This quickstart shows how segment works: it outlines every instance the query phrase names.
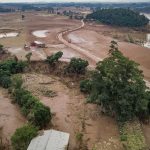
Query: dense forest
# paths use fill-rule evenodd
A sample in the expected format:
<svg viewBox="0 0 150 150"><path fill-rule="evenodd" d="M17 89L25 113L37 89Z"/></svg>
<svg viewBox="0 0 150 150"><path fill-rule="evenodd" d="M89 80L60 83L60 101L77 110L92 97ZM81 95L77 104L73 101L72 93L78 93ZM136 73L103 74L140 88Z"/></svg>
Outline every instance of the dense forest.
<svg viewBox="0 0 150 150"><path fill-rule="evenodd" d="M139 27L147 25L149 21L144 15L141 15L137 12L131 10L129 9L118 8L114 9L104 9L98 10L91 14L87 15L87 19L93 19L109 25L123 26L132 27Z"/></svg>
<svg viewBox="0 0 150 150"><path fill-rule="evenodd" d="M137 11L146 13L150 13L150 6L146 6L148 7L136 8Z"/></svg>
<svg viewBox="0 0 150 150"><path fill-rule="evenodd" d="M10 8L6 8L0 7L0 12L4 13L7 12L14 12L15 10Z"/></svg>

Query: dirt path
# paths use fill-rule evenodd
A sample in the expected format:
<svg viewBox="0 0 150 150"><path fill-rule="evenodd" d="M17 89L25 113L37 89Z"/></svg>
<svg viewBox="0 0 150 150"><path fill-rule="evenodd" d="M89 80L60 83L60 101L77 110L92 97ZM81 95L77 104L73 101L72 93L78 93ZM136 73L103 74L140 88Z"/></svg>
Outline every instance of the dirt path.
<svg viewBox="0 0 150 150"><path fill-rule="evenodd" d="M81 24L82 22L81 26L80 26L77 28L72 29L63 31L59 33L58 34L57 36L59 41L63 43L65 45L78 52L83 55L89 59L93 62L92 66L92 68L94 64L95 65L98 61L102 61L103 59L94 55L93 54L82 47L81 47L76 44L74 44L64 38L64 35L68 35L70 33L81 29L84 28L85 24L83 20L81 20ZM145 81L147 86L150 88L150 82L146 80Z"/></svg>
<svg viewBox="0 0 150 150"><path fill-rule="evenodd" d="M80 26L77 28L72 29L63 31L63 32L58 33L57 37L59 38L57 39L65 45L73 49L83 55L92 60L94 64L99 61L101 61L101 58L98 57L94 55L87 51L86 50L86 49L80 47L74 44L73 44L65 39L63 36L72 32L82 29L85 25L84 21L82 19L81 22L82 23L81 26Z"/></svg>

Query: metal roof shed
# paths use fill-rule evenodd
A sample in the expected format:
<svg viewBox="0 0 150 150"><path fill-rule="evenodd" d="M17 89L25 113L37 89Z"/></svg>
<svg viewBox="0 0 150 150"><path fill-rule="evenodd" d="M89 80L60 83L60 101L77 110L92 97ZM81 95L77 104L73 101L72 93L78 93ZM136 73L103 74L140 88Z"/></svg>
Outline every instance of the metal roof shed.
<svg viewBox="0 0 150 150"><path fill-rule="evenodd" d="M54 130L45 130L43 134L43 135L35 137L31 142L27 150L67 150L68 145L69 141L69 134L67 133Z"/></svg>

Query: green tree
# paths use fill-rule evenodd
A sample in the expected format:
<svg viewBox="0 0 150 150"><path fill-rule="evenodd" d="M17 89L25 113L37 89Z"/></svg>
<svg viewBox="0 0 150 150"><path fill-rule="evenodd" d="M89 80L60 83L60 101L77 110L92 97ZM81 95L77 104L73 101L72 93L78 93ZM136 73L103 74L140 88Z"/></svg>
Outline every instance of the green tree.
<svg viewBox="0 0 150 150"><path fill-rule="evenodd" d="M4 46L0 44L0 54L3 54L4 52Z"/></svg>
<svg viewBox="0 0 150 150"><path fill-rule="evenodd" d="M72 58L67 68L67 72L70 73L82 74L85 73L86 69L89 64L88 61L84 60L80 58Z"/></svg>
<svg viewBox="0 0 150 150"><path fill-rule="evenodd" d="M9 71L5 71L1 69L0 70L0 84L3 88L7 88L10 87L11 83L10 72Z"/></svg>
<svg viewBox="0 0 150 150"><path fill-rule="evenodd" d="M62 57L63 53L63 52L60 51L52 55L47 57L46 62L47 62L51 65L53 65L58 62L58 60Z"/></svg>
<svg viewBox="0 0 150 150"><path fill-rule="evenodd" d="M86 93L90 93L91 89L91 81L89 80L82 80L80 83L80 91Z"/></svg>
<svg viewBox="0 0 150 150"><path fill-rule="evenodd" d="M31 140L36 136L37 136L38 129L32 125L28 124L22 127L17 129L11 138L12 146L14 150L27 150L28 146L29 145Z"/></svg>
<svg viewBox="0 0 150 150"><path fill-rule="evenodd" d="M32 54L30 51L28 54L27 53L25 57L27 58L28 63L30 63Z"/></svg>
<svg viewBox="0 0 150 150"><path fill-rule="evenodd" d="M112 42L111 45L109 57L104 59L104 60L97 63L97 66L95 71L92 76L91 83L92 85L89 99L91 100L89 101L96 103L100 105L104 108L106 112L117 117L119 120L124 121L132 119L137 116L140 117L145 117L148 113L148 105L150 97L150 95L144 81L143 80L143 76L142 71L138 69L138 64L131 60L130 60L121 53L116 46L117 44L114 42Z"/></svg>
<svg viewBox="0 0 150 150"><path fill-rule="evenodd" d="M34 107L33 108L28 117L29 118L29 122L30 121L35 125L41 128L45 127L46 126L49 121L50 123L51 117L50 108L46 106L45 106L41 103L35 103Z"/></svg>

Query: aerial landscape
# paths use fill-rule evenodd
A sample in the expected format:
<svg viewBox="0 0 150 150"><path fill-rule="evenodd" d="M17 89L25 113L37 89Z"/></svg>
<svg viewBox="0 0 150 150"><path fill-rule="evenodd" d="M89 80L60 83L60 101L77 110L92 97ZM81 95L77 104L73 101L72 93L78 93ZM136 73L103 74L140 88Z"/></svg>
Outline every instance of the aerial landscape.
<svg viewBox="0 0 150 150"><path fill-rule="evenodd" d="M49 0L45 1L4 0L0 0L0 150L150 150L150 0L137 1L139 0L123 1L119 0L113 1L81 1L53 1Z"/></svg>

